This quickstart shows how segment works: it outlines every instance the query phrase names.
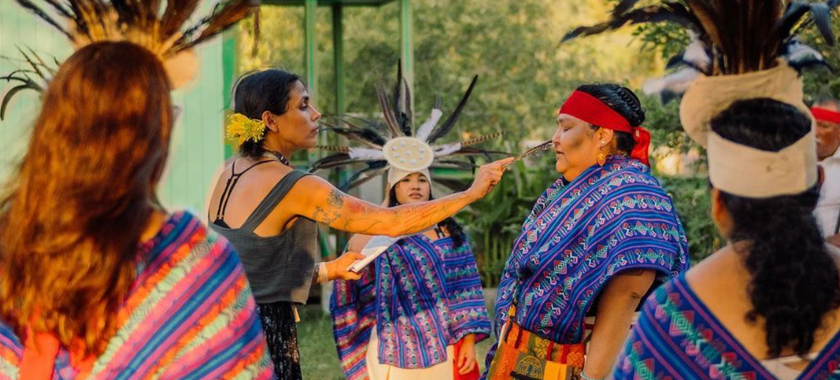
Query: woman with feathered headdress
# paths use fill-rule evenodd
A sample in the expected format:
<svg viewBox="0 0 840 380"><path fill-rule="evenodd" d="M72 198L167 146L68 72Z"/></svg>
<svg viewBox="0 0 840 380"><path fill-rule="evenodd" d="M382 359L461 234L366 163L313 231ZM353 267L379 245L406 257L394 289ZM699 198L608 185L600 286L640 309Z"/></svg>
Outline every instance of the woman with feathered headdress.
<svg viewBox="0 0 840 380"><path fill-rule="evenodd" d="M627 19L628 14L677 14L694 35L699 59L686 60L702 74L687 84L680 111L682 125L690 137L707 149L712 198L712 219L729 244L680 277L660 287L650 296L614 370L616 379L658 378L716 379L721 378L802 379L835 378L840 351L840 251L824 242L813 213L819 191L813 119L803 102L802 85L791 58L784 56L792 40L791 32L808 11L825 36L832 40L827 17L833 4L789 2L786 9L781 1L690 0L631 10L634 1L623 1L614 13L615 20Z"/></svg>
<svg viewBox="0 0 840 380"><path fill-rule="evenodd" d="M386 250L367 266L359 271L362 278L357 281L336 281L330 301L334 335L341 363L348 380L418 379L459 380L477 380L479 376L475 344L490 337L490 322L474 254L464 231L454 219L448 218L429 230L399 239L381 240L382 236L354 235L348 243L348 250L361 252L379 247ZM385 204L391 207L432 200L432 177L428 168L416 171L390 168L388 174Z"/></svg>
<svg viewBox="0 0 840 380"><path fill-rule="evenodd" d="M208 231L198 218L186 212L169 213L160 206L155 193L167 160L174 119L170 91L181 76L166 67L166 60L204 40L182 27L199 1L170 1L162 15L160 1L44 1L61 16L72 20L70 24L59 23L31 1L18 1L66 32L79 49L60 66L44 92L42 108L35 123L27 151L0 204L0 378L35 380L66 379L158 378L163 379L274 378L252 294L241 264L229 243ZM252 10L250 1L236 1L217 8L213 16L203 19L193 30L207 37L238 21Z"/></svg>

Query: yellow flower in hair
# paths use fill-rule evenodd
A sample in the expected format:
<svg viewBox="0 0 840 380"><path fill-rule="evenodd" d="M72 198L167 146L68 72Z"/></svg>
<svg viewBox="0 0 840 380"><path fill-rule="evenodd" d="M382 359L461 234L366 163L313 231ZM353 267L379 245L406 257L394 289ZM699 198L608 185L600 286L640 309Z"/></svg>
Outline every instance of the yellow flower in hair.
<svg viewBox="0 0 840 380"><path fill-rule="evenodd" d="M244 115L239 113L229 116L229 124L226 129L226 137L229 139L236 139L240 145L249 140L256 142L262 141L266 125L262 120L257 120L251 119Z"/></svg>

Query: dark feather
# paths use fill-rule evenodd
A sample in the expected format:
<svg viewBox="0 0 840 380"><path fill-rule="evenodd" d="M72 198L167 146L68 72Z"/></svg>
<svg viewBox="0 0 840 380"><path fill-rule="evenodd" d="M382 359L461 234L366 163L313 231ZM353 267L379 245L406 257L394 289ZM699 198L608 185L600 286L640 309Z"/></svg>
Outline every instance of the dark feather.
<svg viewBox="0 0 840 380"><path fill-rule="evenodd" d="M343 161L351 159L350 158L349 154L345 153L337 153L322 158L313 163L310 171L318 170L329 164L336 162Z"/></svg>
<svg viewBox="0 0 840 380"><path fill-rule="evenodd" d="M60 24L44 11L39 7L29 0L17 0L18 3L24 8L32 12L40 18L44 20L70 39L71 41L75 41L72 35L66 30Z"/></svg>
<svg viewBox="0 0 840 380"><path fill-rule="evenodd" d="M460 115L468 101L471 94L478 80L478 75L475 75L472 80L469 87L456 108L446 121L434 129L429 137L428 142L430 144L448 133L459 119Z"/></svg>
<svg viewBox="0 0 840 380"><path fill-rule="evenodd" d="M666 70L670 70L678 67L685 64L685 62L683 59L683 55L685 54L685 50L674 56L669 59L666 65Z"/></svg>
<svg viewBox="0 0 840 380"><path fill-rule="evenodd" d="M17 47L19 52L33 69L38 76L42 78L46 78L46 76L41 70L38 65L24 50L19 47Z"/></svg>
<svg viewBox="0 0 840 380"><path fill-rule="evenodd" d="M801 1L792 1L787 6L786 10L781 19L777 22L771 35L771 38L775 40L783 40L789 37L796 26L800 23L802 19L810 10L808 3Z"/></svg>
<svg viewBox="0 0 840 380"><path fill-rule="evenodd" d="M473 163L465 161L451 160L438 160L430 167L435 168L445 168L461 170L472 170L478 166Z"/></svg>
<svg viewBox="0 0 840 380"><path fill-rule="evenodd" d="M365 129L369 129L380 135L383 141L386 141L389 134L388 128L384 123L377 121L350 115L346 115L338 117L334 117L338 120L360 130Z"/></svg>
<svg viewBox="0 0 840 380"><path fill-rule="evenodd" d="M13 79L20 78L17 74L22 74L26 79L27 80L31 80L31 78L29 78L28 74L37 74L36 72L32 70L19 69L11 72L6 76L2 77L0 77L0 79Z"/></svg>
<svg viewBox="0 0 840 380"><path fill-rule="evenodd" d="M639 0L620 0L618 4L613 8L612 13L613 17L618 17L623 15L631 9L635 7Z"/></svg>
<svg viewBox="0 0 840 380"><path fill-rule="evenodd" d="M811 3L810 6L811 16L825 41L830 46L834 46L834 40L833 33L831 29L831 10L827 4L821 3Z"/></svg>
<svg viewBox="0 0 840 380"><path fill-rule="evenodd" d="M357 163L363 163L367 162L366 160L350 158L349 154L343 153L336 153L318 160L314 163L312 165L310 172L313 172L317 170L328 169L340 166L356 164Z"/></svg>
<svg viewBox="0 0 840 380"><path fill-rule="evenodd" d="M327 121L322 122L322 125L329 128L336 128L340 130L336 132L352 133L363 139L370 145L378 147L384 145L387 140L373 122L367 122L363 119L356 119L363 122L365 126L361 126L353 122L339 118L335 118L345 125L341 127Z"/></svg>
<svg viewBox="0 0 840 380"><path fill-rule="evenodd" d="M73 15L70 13L71 11L55 0L44 0L45 2L49 4L63 17L69 18L73 18Z"/></svg>
<svg viewBox="0 0 840 380"><path fill-rule="evenodd" d="M450 178L435 178L434 183L445 187L453 191L458 192L466 190L470 186L471 182L467 180L454 179Z"/></svg>
<svg viewBox="0 0 840 380"><path fill-rule="evenodd" d="M0 120L4 120L7 107L11 100L15 95L21 91L28 89L32 89L37 91L41 91L40 87L31 82L29 84L25 84L14 87L9 90L4 96L0 105Z"/></svg>
<svg viewBox="0 0 840 380"><path fill-rule="evenodd" d="M836 70L828 62L824 60L814 59L802 59L804 60L792 61L789 62L790 67L800 72L801 72L807 69L826 68L831 74L835 74Z"/></svg>
<svg viewBox="0 0 840 380"><path fill-rule="evenodd" d="M23 83L28 83L32 81L30 78L26 77L16 76L13 74L8 74L10 75L0 77L0 80L5 80L6 82L17 81Z"/></svg>
<svg viewBox="0 0 840 380"><path fill-rule="evenodd" d="M254 37L251 54L252 58L257 57L259 50L259 46L261 39L260 17L261 13L261 8L258 6L254 8L254 30L253 28Z"/></svg>
<svg viewBox="0 0 840 380"><path fill-rule="evenodd" d="M72 18L73 22L78 33L85 35L89 34L89 29L86 20L82 17L83 11L80 6L78 1L70 1L69 6L71 10Z"/></svg>
<svg viewBox="0 0 840 380"><path fill-rule="evenodd" d="M411 96L407 81L401 78L397 86L401 95L395 106L397 122L404 136L413 136L412 117L410 108Z"/></svg>
<svg viewBox="0 0 840 380"><path fill-rule="evenodd" d="M181 51L191 48L215 36L243 19L249 15L254 7L259 5L259 1L255 0L231 0L225 3L219 3L213 13L207 18L191 29L195 31L199 28L203 28L200 35L194 40L187 42L183 39L189 37L186 32L185 35L169 54L174 55Z"/></svg>
<svg viewBox="0 0 840 380"><path fill-rule="evenodd" d="M829 13L825 15L824 10L818 9L816 12L824 14L810 17L806 19L802 20L803 16L813 11L810 3L799 1L792 2L791 4L797 4L800 9L797 9L798 13L789 15L792 20L785 25L786 28L781 28L787 33L780 33L782 37L786 37L785 43L796 37L799 33L817 22L816 19L830 17L830 11L834 9L840 4L840 0L831 0L825 3L814 3L817 4L824 4L829 9ZM824 31L831 32L830 27L830 23L826 24L824 20L820 20L821 26L818 25L818 28L825 39ZM833 37L828 41L828 43L833 44Z"/></svg>
<svg viewBox="0 0 840 380"><path fill-rule="evenodd" d="M40 66L49 72L50 76L54 76L57 71L57 67L61 65L57 64L55 68L51 67L43 60L41 56L32 49L28 48L30 55L38 61L36 66ZM42 79L46 80L49 78L45 75L41 75Z"/></svg>
<svg viewBox="0 0 840 380"><path fill-rule="evenodd" d="M412 97L410 88L407 81L404 78L403 81L405 88L405 96L404 94L405 102L404 106L405 110L405 114L407 121L405 128L407 131L406 136L413 136L413 125L412 127L413 118Z"/></svg>
<svg viewBox="0 0 840 380"><path fill-rule="evenodd" d="M193 14L199 4L200 0L169 0L160 23L162 33L166 36L171 36L180 31L182 27L189 19Z"/></svg>
<svg viewBox="0 0 840 380"><path fill-rule="evenodd" d="M396 80L394 88L393 97L393 111L394 115L401 115L402 113L401 100L402 102L402 89L403 85L402 70L402 64L401 60L398 60L398 68Z"/></svg>
<svg viewBox="0 0 840 380"><path fill-rule="evenodd" d="M326 130L335 132L347 138L361 143L372 148L380 148L386 143L378 134L363 130L361 131L347 128L333 127L328 127Z"/></svg>
<svg viewBox="0 0 840 380"><path fill-rule="evenodd" d="M578 37L584 37L598 34L617 29L627 25L646 23L673 22L688 28L697 29L699 25L697 20L684 5L677 3L670 2L657 6L649 6L637 9L615 16L610 20L596 25L579 27L567 33L563 38L561 42L565 42Z"/></svg>
<svg viewBox="0 0 840 380"><path fill-rule="evenodd" d="M399 127L395 116L393 113L393 111L389 105L387 96L385 90L382 85L378 85L376 90L379 103L382 110L384 119L389 131L390 135L389 137L394 138L394 137L403 136Z"/></svg>
<svg viewBox="0 0 840 380"><path fill-rule="evenodd" d="M356 173L350 178L343 183L340 187L341 190L346 191L353 188L357 187L387 172L390 166L385 165L385 166L376 165L372 165L367 168L360 171Z"/></svg>

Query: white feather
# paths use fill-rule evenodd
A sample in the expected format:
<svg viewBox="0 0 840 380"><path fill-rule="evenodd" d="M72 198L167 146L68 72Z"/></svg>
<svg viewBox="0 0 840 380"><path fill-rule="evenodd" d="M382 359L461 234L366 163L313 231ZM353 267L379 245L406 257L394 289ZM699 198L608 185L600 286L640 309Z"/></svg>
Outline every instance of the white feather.
<svg viewBox="0 0 840 380"><path fill-rule="evenodd" d="M788 62L796 62L801 60L805 60L812 59L816 61L824 61L823 55L813 48L798 41L799 40L795 40L791 43L788 46L787 52L784 57Z"/></svg>
<svg viewBox="0 0 840 380"><path fill-rule="evenodd" d="M374 149L363 148L351 147L348 153L351 159L360 159L368 161L372 161L385 160L384 154L382 150Z"/></svg>
<svg viewBox="0 0 840 380"><path fill-rule="evenodd" d="M660 94L666 91L681 94L685 92L691 84L696 80L700 73L692 68L688 67L663 77L651 79L644 83L642 89L645 94L649 95L656 94Z"/></svg>
<svg viewBox="0 0 840 380"><path fill-rule="evenodd" d="M704 45L695 33L689 30L689 35L692 41L687 48L683 56L683 60L694 65L704 71L708 71L711 64L711 59L707 53Z"/></svg>
<svg viewBox="0 0 840 380"><path fill-rule="evenodd" d="M449 144L433 147L434 151L434 157L442 157L447 156L461 149L461 142Z"/></svg>
<svg viewBox="0 0 840 380"><path fill-rule="evenodd" d="M442 111L436 108L432 110L430 115L422 125L418 128L416 138L426 143L434 128L437 124L442 116Z"/></svg>

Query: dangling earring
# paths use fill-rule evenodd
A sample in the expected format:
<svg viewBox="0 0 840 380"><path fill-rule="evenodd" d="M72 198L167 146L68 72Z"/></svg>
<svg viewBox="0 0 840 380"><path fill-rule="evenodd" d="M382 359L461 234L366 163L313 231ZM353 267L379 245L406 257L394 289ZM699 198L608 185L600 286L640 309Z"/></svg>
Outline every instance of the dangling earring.
<svg viewBox="0 0 840 380"><path fill-rule="evenodd" d="M602 167L605 165L606 161L606 156L603 151L599 151L597 158L598 165Z"/></svg>

